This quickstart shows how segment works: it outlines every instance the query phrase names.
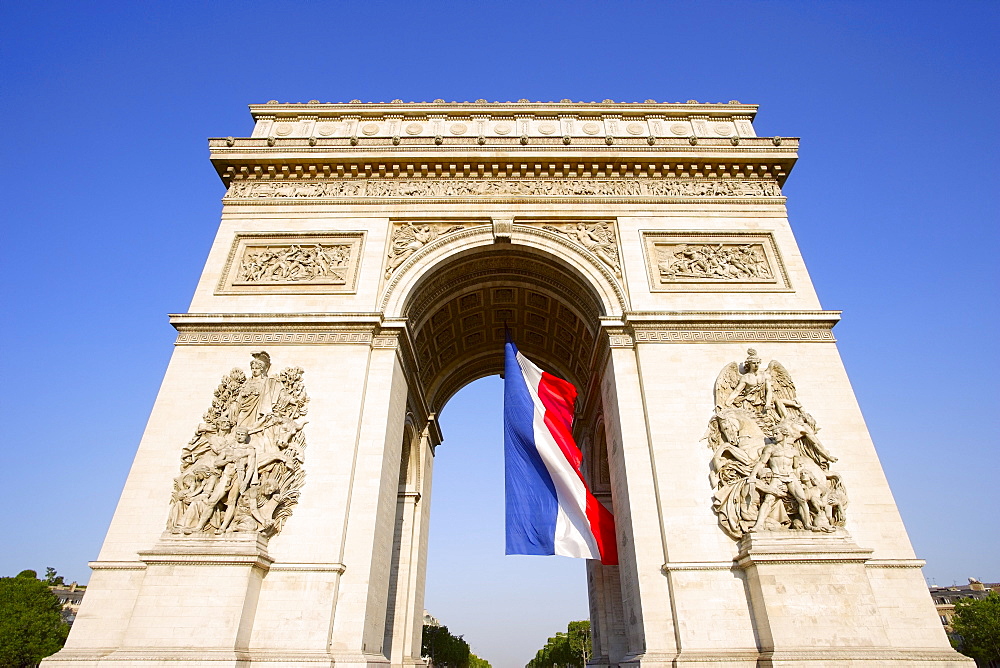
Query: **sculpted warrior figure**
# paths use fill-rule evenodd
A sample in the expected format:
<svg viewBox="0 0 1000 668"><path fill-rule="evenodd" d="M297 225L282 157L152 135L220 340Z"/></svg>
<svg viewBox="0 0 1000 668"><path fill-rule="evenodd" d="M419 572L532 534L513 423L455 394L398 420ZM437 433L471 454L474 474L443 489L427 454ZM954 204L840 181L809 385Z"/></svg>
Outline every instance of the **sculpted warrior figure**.
<svg viewBox="0 0 1000 668"><path fill-rule="evenodd" d="M302 370L296 367L285 369L277 378L269 375L271 360L267 352L252 353L250 378L237 368L222 379L209 409L191 441L181 451L181 474L175 480L167 526L171 533L195 534L253 531L269 537L279 531L297 500L304 478L304 423L296 420L306 413L307 396L302 383Z"/></svg>
<svg viewBox="0 0 1000 668"><path fill-rule="evenodd" d="M782 529L794 529L831 532L844 525L847 494L840 476L830 471L830 465L837 461L816 435L818 428L812 416L803 411L790 376L780 363L773 361L763 370L756 350L750 349L742 367L734 362L724 368L716 382L715 397L717 406L705 437L713 451L710 479L713 489L713 507L719 517L720 525L731 537L738 538L746 533Z"/></svg>
<svg viewBox="0 0 1000 668"><path fill-rule="evenodd" d="M663 259L657 264L660 275L669 278L688 278L726 280L744 280L758 278L771 278L771 274L766 258L756 245L748 244L738 245L721 244L679 244L668 257Z"/></svg>
<svg viewBox="0 0 1000 668"><path fill-rule="evenodd" d="M338 245L324 246L317 243L310 248L295 244L277 251L267 247L257 252L247 251L240 266L239 274L242 281L255 282L306 282L318 280L343 282L344 274L350 258L350 247L346 245Z"/></svg>

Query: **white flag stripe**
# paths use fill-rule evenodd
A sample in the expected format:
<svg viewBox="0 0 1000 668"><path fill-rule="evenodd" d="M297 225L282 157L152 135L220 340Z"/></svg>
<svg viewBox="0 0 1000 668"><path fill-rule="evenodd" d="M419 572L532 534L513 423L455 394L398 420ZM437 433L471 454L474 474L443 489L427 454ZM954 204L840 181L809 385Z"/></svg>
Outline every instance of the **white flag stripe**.
<svg viewBox="0 0 1000 668"><path fill-rule="evenodd" d="M546 409L538 394L538 388L541 382L542 371L518 352L517 359L535 407L533 423L533 430L536 448L555 486L558 506L555 542L555 551L558 555L596 559L601 558L586 512L586 488L579 475L559 447L544 421Z"/></svg>

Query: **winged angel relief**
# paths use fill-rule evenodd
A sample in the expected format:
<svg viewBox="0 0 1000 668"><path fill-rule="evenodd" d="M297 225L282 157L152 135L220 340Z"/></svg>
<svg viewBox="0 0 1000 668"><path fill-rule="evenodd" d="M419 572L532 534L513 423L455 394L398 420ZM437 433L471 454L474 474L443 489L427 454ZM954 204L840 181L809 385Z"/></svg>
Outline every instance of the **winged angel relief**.
<svg viewBox="0 0 1000 668"><path fill-rule="evenodd" d="M437 224L415 225L409 222L405 222L394 230L390 242L390 247L387 256L385 278L388 279L409 257L429 243L441 236L463 229L463 226L457 225L446 227Z"/></svg>
<svg viewBox="0 0 1000 668"><path fill-rule="evenodd" d="M296 421L305 414L308 400L302 380L303 370L296 367L287 368L276 377L268 376L271 363L268 352L252 353L250 378L238 367L222 378L211 405L192 439L182 450L180 475L176 478L167 529L174 534L224 534L228 532L255 532L268 537L277 533L291 513L304 481L303 454L306 445L302 430L306 423Z"/></svg>
<svg viewBox="0 0 1000 668"><path fill-rule="evenodd" d="M838 460L818 440L815 419L803 410L790 375L779 362L773 359L765 370L760 369L761 360L751 348L742 367L733 361L723 369L714 385L716 409L705 438L713 451L710 478L714 491L713 506L724 532L737 539L749 532L786 529L832 532L845 523L845 511L848 501L845 488L839 475L830 471L830 465Z"/></svg>

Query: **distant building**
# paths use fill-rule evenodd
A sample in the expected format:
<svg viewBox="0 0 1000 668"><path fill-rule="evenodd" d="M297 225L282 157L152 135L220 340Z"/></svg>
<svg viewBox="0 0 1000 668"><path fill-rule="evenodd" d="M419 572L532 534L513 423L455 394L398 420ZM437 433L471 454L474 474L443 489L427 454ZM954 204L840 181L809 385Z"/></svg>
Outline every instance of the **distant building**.
<svg viewBox="0 0 1000 668"><path fill-rule="evenodd" d="M441 622L436 618L431 615L428 611L424 610L423 615L423 626L431 626L438 627L442 626Z"/></svg>
<svg viewBox="0 0 1000 668"><path fill-rule="evenodd" d="M955 602L959 599L969 598L976 599L984 599L993 591L1000 593L1000 583L983 583L975 578L969 578L969 584L946 587L930 586L929 590L935 604L939 617L947 632L952 633L951 623L954 615Z"/></svg>
<svg viewBox="0 0 1000 668"><path fill-rule="evenodd" d="M52 592L57 596L62 606L62 617L64 621L72 625L78 612L83 597L86 590L86 585L78 585L75 581L69 585L58 585L49 587Z"/></svg>

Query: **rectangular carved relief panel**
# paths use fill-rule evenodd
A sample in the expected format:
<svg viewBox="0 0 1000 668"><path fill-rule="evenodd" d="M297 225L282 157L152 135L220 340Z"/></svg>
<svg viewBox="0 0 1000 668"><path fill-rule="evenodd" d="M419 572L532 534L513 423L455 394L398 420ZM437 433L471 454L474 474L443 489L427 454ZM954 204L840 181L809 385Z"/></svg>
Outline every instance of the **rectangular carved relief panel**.
<svg viewBox="0 0 1000 668"><path fill-rule="evenodd" d="M300 294L353 293L356 288L356 280L364 232L318 232L293 234L283 233L240 233L236 235L216 294L254 294L267 293Z"/></svg>
<svg viewBox="0 0 1000 668"><path fill-rule="evenodd" d="M662 232L644 231L642 235L651 290L655 292L668 291L699 292L734 291L788 291L791 286L771 233Z"/></svg>

